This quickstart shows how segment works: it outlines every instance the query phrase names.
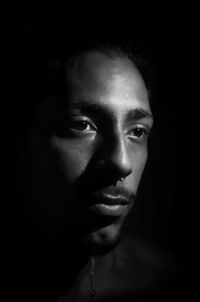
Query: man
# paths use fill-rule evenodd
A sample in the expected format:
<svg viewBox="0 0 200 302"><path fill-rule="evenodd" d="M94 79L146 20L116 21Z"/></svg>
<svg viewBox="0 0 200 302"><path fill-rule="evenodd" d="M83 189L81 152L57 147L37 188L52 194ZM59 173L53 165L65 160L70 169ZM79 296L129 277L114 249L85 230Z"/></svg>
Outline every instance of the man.
<svg viewBox="0 0 200 302"><path fill-rule="evenodd" d="M121 49L111 46L101 46L87 49L66 57L63 61L55 63L55 70L52 82L55 86L43 98L36 109L26 138L20 141L21 157L19 164L19 184L27 231L22 237L24 249L20 256L23 260L21 284L22 288L18 290L28 302L35 299L45 301L89 301L90 296L96 301L119 301L130 298L145 297L160 292L166 279L165 272L165 264L159 254L154 254L153 250L146 251L144 247L134 243L122 236L124 222L134 204L138 188L148 156L147 143L153 124L153 116L150 106L148 86L143 77L137 60Z"/></svg>

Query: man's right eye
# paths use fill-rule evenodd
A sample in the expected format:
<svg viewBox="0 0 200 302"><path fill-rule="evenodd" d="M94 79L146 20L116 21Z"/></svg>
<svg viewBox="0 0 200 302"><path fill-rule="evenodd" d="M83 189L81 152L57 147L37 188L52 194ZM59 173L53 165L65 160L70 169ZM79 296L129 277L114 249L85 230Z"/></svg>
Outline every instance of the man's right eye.
<svg viewBox="0 0 200 302"><path fill-rule="evenodd" d="M85 132L91 132L96 131L96 127L93 122L89 120L76 119L71 121L70 120L69 125L68 123L70 129L72 129Z"/></svg>
<svg viewBox="0 0 200 302"><path fill-rule="evenodd" d="M64 135L68 133L71 134L91 133L97 131L97 127L96 126L92 120L88 118L80 116L81 117L78 117L70 118L65 121L61 122L59 126L60 131L61 132L59 133Z"/></svg>

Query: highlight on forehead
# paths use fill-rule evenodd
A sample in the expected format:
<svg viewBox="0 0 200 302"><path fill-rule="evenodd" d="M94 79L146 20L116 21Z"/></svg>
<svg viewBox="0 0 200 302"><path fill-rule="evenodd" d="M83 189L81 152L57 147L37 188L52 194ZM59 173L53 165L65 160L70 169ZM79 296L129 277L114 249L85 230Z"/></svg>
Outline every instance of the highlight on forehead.
<svg viewBox="0 0 200 302"><path fill-rule="evenodd" d="M65 54L61 57L55 61L52 61L50 68L51 74L51 85L49 85L51 91L62 98L67 95L71 94L74 83L72 83L71 79L75 77L76 72L81 78L81 73L83 76L87 75L87 68L82 68L80 63L83 59L85 57L92 53L98 53L100 59L100 55L106 59L111 62L114 61L119 61L123 59L132 64L132 67L136 69L142 78L147 90L149 101L151 100L152 80L151 72L151 68L149 68L148 62L143 57L136 53L137 54L132 53L131 50L127 50L117 46L113 45L104 45L98 45L94 47L88 47L74 52L70 54ZM96 60L96 65L98 60ZM77 81L79 79L76 77Z"/></svg>
<svg viewBox="0 0 200 302"><path fill-rule="evenodd" d="M126 55L120 56L117 54L109 56L107 54L96 51L89 51L91 52L86 52L74 58L72 62L70 68L67 69L67 74L66 83L73 91L73 88L80 89L84 88L84 81L89 82L94 84L92 85L101 84L106 78L108 81L114 77L119 79L119 85L121 82L121 76L126 77L128 82L128 74L133 80L135 77L134 83L138 83L140 85L145 85L144 81L139 71L136 66Z"/></svg>

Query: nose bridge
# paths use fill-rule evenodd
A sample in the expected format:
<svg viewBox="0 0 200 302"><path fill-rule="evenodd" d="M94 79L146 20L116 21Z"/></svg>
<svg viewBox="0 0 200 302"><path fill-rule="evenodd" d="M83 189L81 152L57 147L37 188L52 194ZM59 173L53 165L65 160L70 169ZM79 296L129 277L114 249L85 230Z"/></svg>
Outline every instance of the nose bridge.
<svg viewBox="0 0 200 302"><path fill-rule="evenodd" d="M116 133L112 133L112 139L110 139L107 143L109 144L108 148L109 152L107 153L108 159L108 160L112 165L120 176L126 176L132 172L132 164L128 150L128 146L126 141L126 137L125 137L123 132L119 129L114 132Z"/></svg>

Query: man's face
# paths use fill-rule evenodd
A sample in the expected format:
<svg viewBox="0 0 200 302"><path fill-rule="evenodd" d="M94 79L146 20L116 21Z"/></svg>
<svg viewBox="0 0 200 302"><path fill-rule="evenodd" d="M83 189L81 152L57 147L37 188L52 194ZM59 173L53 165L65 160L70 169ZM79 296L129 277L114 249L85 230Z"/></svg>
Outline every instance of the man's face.
<svg viewBox="0 0 200 302"><path fill-rule="evenodd" d="M26 177L28 191L30 195L29 199L31 207L41 226L65 240L71 233L76 238L82 238L97 248L112 246L118 239L121 227L134 202L140 180L147 158L147 139L153 122L146 88L140 74L131 61L125 58L111 59L100 53L94 52L78 57L70 74L70 93L61 104L57 98L52 97L43 102L39 108L36 120L31 130L29 142L30 163Z"/></svg>

